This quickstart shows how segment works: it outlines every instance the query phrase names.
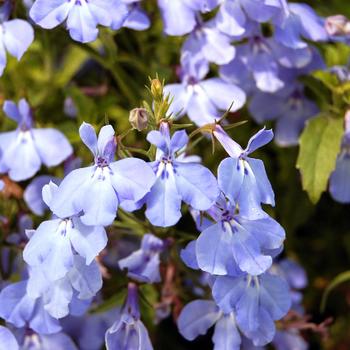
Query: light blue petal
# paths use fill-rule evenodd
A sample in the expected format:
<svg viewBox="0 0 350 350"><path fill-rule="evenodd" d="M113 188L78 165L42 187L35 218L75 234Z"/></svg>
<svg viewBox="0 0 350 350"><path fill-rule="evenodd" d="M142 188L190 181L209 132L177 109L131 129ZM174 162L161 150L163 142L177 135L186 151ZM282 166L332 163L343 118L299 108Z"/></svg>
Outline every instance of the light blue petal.
<svg viewBox="0 0 350 350"><path fill-rule="evenodd" d="M13 334L6 328L2 326L0 326L0 350L19 350L19 346L17 341Z"/></svg>
<svg viewBox="0 0 350 350"><path fill-rule="evenodd" d="M199 269L199 267L196 255L196 241L190 241L185 248L180 251L180 256L182 260L186 265L187 266L193 269Z"/></svg>
<svg viewBox="0 0 350 350"><path fill-rule="evenodd" d="M263 274L260 279L261 284L260 293L260 301L261 307L266 309L266 310L271 316L272 320L278 320L285 316L289 310L291 306L291 296L290 291L288 285L285 280L280 277L269 274Z"/></svg>
<svg viewBox="0 0 350 350"><path fill-rule="evenodd" d="M79 197L76 198L77 207L82 209L84 213L80 218L85 225L92 225L107 226L111 224L116 217L118 205L119 203L117 195L113 187L110 179L105 178L95 175L95 177L91 178L89 182L85 184L85 194L81 193Z"/></svg>
<svg viewBox="0 0 350 350"><path fill-rule="evenodd" d="M241 163L240 159L226 158L219 164L218 171L218 181L219 187L232 204L236 202L242 186L244 178L244 169Z"/></svg>
<svg viewBox="0 0 350 350"><path fill-rule="evenodd" d="M94 260L90 265L86 265L85 260L76 254L74 257L74 268L71 269L68 274L68 277L74 289L79 292L78 297L80 299L89 299L95 296L102 287L102 278L99 266L97 264Z"/></svg>
<svg viewBox="0 0 350 350"><path fill-rule="evenodd" d="M140 159L132 158L128 158L110 164L110 168L112 169L113 173L111 177L112 184L119 197L120 201L129 200L136 202L143 198L151 189L156 179L153 170L147 163Z"/></svg>
<svg viewBox="0 0 350 350"><path fill-rule="evenodd" d="M166 34L178 36L186 34L192 31L196 24L195 11L184 4L183 1L178 1L158 0L158 6L160 7L164 25L164 30ZM178 13L182 16L174 16L174 13Z"/></svg>
<svg viewBox="0 0 350 350"><path fill-rule="evenodd" d="M49 167L55 166L61 163L70 156L73 152L72 147L66 137L60 132L58 130L46 128L46 129L32 129L34 143L41 159L42 163Z"/></svg>
<svg viewBox="0 0 350 350"><path fill-rule="evenodd" d="M170 152L169 146L167 141L163 134L159 131L155 130L151 130L147 135L147 141L154 145L164 153L166 154L169 152Z"/></svg>
<svg viewBox="0 0 350 350"><path fill-rule="evenodd" d="M182 116L186 113L188 101L192 94L188 92L185 85L183 84L169 84L164 86L164 93L167 97L169 95L173 102L172 102L168 111L168 115L172 115L170 114ZM152 143L151 141L149 140Z"/></svg>
<svg viewBox="0 0 350 350"><path fill-rule="evenodd" d="M196 247L196 254L199 268L211 274L220 275L225 275L232 271L235 264L232 252L232 238L233 240L232 232L229 226L225 226L224 228L222 223L218 223L209 227L201 233L197 240Z"/></svg>
<svg viewBox="0 0 350 350"><path fill-rule="evenodd" d="M177 322L178 324L179 331L183 337L184 337L188 340L194 340L197 336L205 334L211 326L212 327L216 322L219 318L221 313L218 308L213 301L205 300L195 300L186 305L182 310Z"/></svg>
<svg viewBox="0 0 350 350"><path fill-rule="evenodd" d="M59 182L58 179L51 176L43 175L35 178L26 188L24 192L23 197L27 205L32 212L41 217L48 208L48 207L45 203L42 198L42 191L43 187L51 181Z"/></svg>
<svg viewBox="0 0 350 350"><path fill-rule="evenodd" d="M229 1L225 1L220 7L218 13L216 17L216 24L219 30L231 36L238 36L244 34L245 30L246 17L241 7L239 2Z"/></svg>
<svg viewBox="0 0 350 350"><path fill-rule="evenodd" d="M19 328L23 327L30 319L33 313L35 305L35 300L30 298L26 294L26 290L27 282L23 281L11 284L3 289L0 294L0 317L10 323Z"/></svg>
<svg viewBox="0 0 350 350"><path fill-rule="evenodd" d="M211 100L218 109L225 111L232 105L230 111L234 112L243 107L246 100L246 96L243 90L236 86L230 83L226 82L220 78L212 78L204 81L199 84L205 91Z"/></svg>
<svg viewBox="0 0 350 350"><path fill-rule="evenodd" d="M81 139L85 145L89 148L92 153L96 156L98 152L97 145L97 136L95 130L92 126L91 124L83 122L80 127L79 130L79 134Z"/></svg>
<svg viewBox="0 0 350 350"><path fill-rule="evenodd" d="M30 328L31 328L36 332L40 334L52 334L60 332L62 328L61 327L58 320L52 317L44 308L44 307L43 303L41 299L37 299L35 307L35 312L29 324Z"/></svg>
<svg viewBox="0 0 350 350"><path fill-rule="evenodd" d="M79 204L79 200L82 195L86 194L87 188L87 184L90 184L91 178L94 172L94 167L87 167L74 170L67 175L63 180L60 185L56 194L49 208L59 217L64 218L80 213L82 209Z"/></svg>
<svg viewBox="0 0 350 350"><path fill-rule="evenodd" d="M20 123L22 119L22 117L19 110L17 106L13 101L7 100L4 102L3 109L3 110L7 116L18 123Z"/></svg>
<svg viewBox="0 0 350 350"><path fill-rule="evenodd" d="M151 24L150 20L146 13L142 9L137 6L133 8L127 17L124 23L123 22L123 27L126 27L134 30L138 30L140 31L145 30L149 28Z"/></svg>
<svg viewBox="0 0 350 350"><path fill-rule="evenodd" d="M222 316L215 326L215 330L212 339L214 343L214 350L239 350L241 343L241 337L238 331L233 313L228 315Z"/></svg>
<svg viewBox="0 0 350 350"><path fill-rule="evenodd" d="M277 249L281 247L285 238L285 232L281 225L276 221L267 215L265 218L255 220L251 220L240 218L238 220L243 227L260 243L261 248L266 249Z"/></svg>
<svg viewBox="0 0 350 350"><path fill-rule="evenodd" d="M3 156L3 161L9 169L9 175L12 180L17 181L22 181L30 178L40 169L41 165L41 160L34 142L30 130L25 132L19 132L15 140L11 143L6 151Z"/></svg>
<svg viewBox="0 0 350 350"><path fill-rule="evenodd" d="M51 29L57 26L63 22L67 17L70 10L74 4L74 2L69 2L66 0L53 0L49 1L45 0L36 0L30 10L30 16L36 24L42 27L47 29Z"/></svg>
<svg viewBox="0 0 350 350"><path fill-rule="evenodd" d="M78 349L72 340L66 334L62 333L58 333L58 334L45 335L41 335L41 343L42 349L39 350L78 350Z"/></svg>
<svg viewBox="0 0 350 350"><path fill-rule="evenodd" d="M114 139L115 133L113 127L110 125L106 125L101 128L101 129L98 136L98 140L97 142L99 154L109 156L108 151L106 155L107 148L108 150L110 142L115 142ZM112 158L114 157L109 157Z"/></svg>
<svg viewBox="0 0 350 350"><path fill-rule="evenodd" d="M267 270L271 267L272 263L272 257L263 255L260 248L258 240L250 233L244 228L237 223L234 227L235 233L234 231L232 242L232 250L234 258L238 265L241 270L248 273L252 275L259 275Z"/></svg>
<svg viewBox="0 0 350 350"><path fill-rule="evenodd" d="M67 22L67 29L69 29L69 33L73 40L78 41L84 43L91 42L96 40L98 35L98 31L97 26L98 22L93 16L89 10L88 5L84 3L82 6L73 6L68 15Z"/></svg>
<svg viewBox="0 0 350 350"><path fill-rule="evenodd" d="M332 197L337 201L341 203L350 203L350 156L345 153L338 156L335 169L330 178L329 186L329 190Z"/></svg>
<svg viewBox="0 0 350 350"><path fill-rule="evenodd" d="M164 227L172 226L176 224L181 217L181 197L178 192L175 181L174 176L168 178L164 178L159 177L156 181L150 192L146 197L147 205L146 216L150 222L154 225Z"/></svg>
<svg viewBox="0 0 350 350"><path fill-rule="evenodd" d="M79 218L73 218L73 227L67 234L74 249L79 255L85 259L87 265L91 264L91 263L100 252L106 247L108 238L107 237L106 232L103 226L87 226L82 223Z"/></svg>
<svg viewBox="0 0 350 350"><path fill-rule="evenodd" d="M262 160L250 158L248 158L248 162L254 175L256 182L258 188L257 189L260 195L260 200L262 203L269 204L273 206L275 205L275 198L273 190L270 182L267 176L263 161L262 163Z"/></svg>
<svg viewBox="0 0 350 350"><path fill-rule="evenodd" d="M175 152L184 148L187 144L189 140L188 136L185 130L179 130L181 131L176 131L173 135L170 142L170 148L172 152Z"/></svg>
<svg viewBox="0 0 350 350"><path fill-rule="evenodd" d="M68 279L67 278L63 278L57 281L53 284L51 286L48 292L45 296L45 304L44 308L51 316L57 319L65 317L69 314L69 304L71 301L73 295L73 291Z"/></svg>
<svg viewBox="0 0 350 350"><path fill-rule="evenodd" d="M175 179L178 192L181 196L183 201L195 209L200 210L207 210L212 206L219 195L219 191L216 180L212 173L206 168L200 164L194 163L175 162L174 164L175 174Z"/></svg>
<svg viewBox="0 0 350 350"><path fill-rule="evenodd" d="M3 23L3 41L6 48L10 54L20 60L23 55L28 48L34 40L34 31L31 25L27 22L23 20L15 19L7 22Z"/></svg>
<svg viewBox="0 0 350 350"><path fill-rule="evenodd" d="M248 143L247 147L245 151L248 154L252 153L259 148L261 148L272 140L274 135L273 134L272 130L267 130L264 128L260 130L257 133L251 137Z"/></svg>

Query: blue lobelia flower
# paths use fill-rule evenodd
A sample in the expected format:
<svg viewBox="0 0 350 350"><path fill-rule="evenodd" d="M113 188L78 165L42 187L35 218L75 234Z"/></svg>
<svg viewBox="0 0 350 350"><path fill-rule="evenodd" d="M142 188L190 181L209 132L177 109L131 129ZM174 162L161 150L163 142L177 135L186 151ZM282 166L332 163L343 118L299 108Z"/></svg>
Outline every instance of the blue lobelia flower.
<svg viewBox="0 0 350 350"><path fill-rule="evenodd" d="M233 312L224 313L215 303L214 301L208 300L196 300L187 304L182 310L177 322L179 330L182 336L189 340L193 340L200 335L206 334L209 328L215 325L214 332L212 339L214 344L214 350L220 350L224 349L237 350L241 349L241 336L237 327L235 316Z"/></svg>
<svg viewBox="0 0 350 350"><path fill-rule="evenodd" d="M165 93L170 95L174 100L170 107L169 112L181 116L187 114L191 120L199 126L203 126L204 124L211 123L220 118L220 110L226 111L232 105L231 112L235 111L239 109L244 105L246 98L245 93L238 87L219 78L212 78L203 80L208 71L208 61L197 55L193 56L188 52L184 51L181 60L182 65L181 78L181 83L166 85L164 89Z"/></svg>
<svg viewBox="0 0 350 350"><path fill-rule="evenodd" d="M126 4L120 0L55 0L51 1L43 0L36 0L33 5L30 11L30 16L35 23L46 29L51 29L66 21L66 25L72 39L84 43L94 41L98 35L98 25L110 27L115 30L120 28L128 15L128 9Z"/></svg>
<svg viewBox="0 0 350 350"><path fill-rule="evenodd" d="M273 2L266 0L261 1L251 0L223 0L216 17L216 24L218 29L224 33L231 36L238 36L245 33L250 21L255 21L260 23L267 22L271 20L278 24L282 24L285 19L288 15L287 5L285 1L279 1Z"/></svg>
<svg viewBox="0 0 350 350"><path fill-rule="evenodd" d="M30 239L23 252L23 258L29 266L36 267L42 266L47 272L48 277L53 281L63 278L73 266L74 262L74 251L85 259L86 265L90 265L95 258L105 247L107 243L107 236L103 226L88 226L81 222L80 218L76 216L71 217L53 219L41 223L34 233L32 231ZM53 198L58 190L57 186L51 182L49 185L45 185L43 189L43 197L46 204L50 206Z"/></svg>
<svg viewBox="0 0 350 350"><path fill-rule="evenodd" d="M164 24L164 30L166 34L171 35L183 35L191 32L195 27L197 23L197 16L200 11L204 13L210 11L216 7L220 1L218 0L172 0L174 1L166 0L158 0L158 4L161 11L162 16ZM179 14L178 16L174 16L174 13Z"/></svg>
<svg viewBox="0 0 350 350"><path fill-rule="evenodd" d="M220 125L216 125L215 129L213 133L216 138L221 144L230 156L221 162L218 169L219 176L218 181L221 189L232 203L237 202L239 205L240 213L251 218L260 216L261 210L261 203L269 204L273 206L275 203L273 190L267 176L263 162L261 160L249 157L249 155L259 148L270 142L273 137L273 132L264 128L251 137L245 150L234 141L227 134Z"/></svg>
<svg viewBox="0 0 350 350"><path fill-rule="evenodd" d="M205 210L210 208L213 204L218 196L219 192L216 180L212 173L206 168L200 164L193 162L189 162L181 158L177 158L176 152L181 150L188 144L188 136L184 130L175 132L171 138L168 122L163 122L160 127L160 131L151 131L147 136L147 140L157 147L156 161L152 165L157 178L155 183L150 192L145 199L147 206L146 215L153 225L165 227L174 225L181 218L181 202L183 201L195 209L200 210Z"/></svg>
<svg viewBox="0 0 350 350"><path fill-rule="evenodd" d="M7 20L11 9L8 7L12 5L8 1L2 6L0 14L2 18L0 25L0 76L2 75L4 70L6 66L7 61L6 52L8 52L13 56L20 60L31 44L34 39L34 31L31 25L27 21L19 19Z"/></svg>
<svg viewBox="0 0 350 350"><path fill-rule="evenodd" d="M3 326L0 326L0 350L8 350L6 349L13 350L19 350L19 346L17 341L15 337L11 332L10 330Z"/></svg>
<svg viewBox="0 0 350 350"><path fill-rule="evenodd" d="M45 310L42 298L35 299L30 297L26 292L27 286L27 281L22 281L7 286L0 292L0 317L18 328L26 326L40 334L51 334L59 332L61 328L58 321L49 315L47 311Z"/></svg>
<svg viewBox="0 0 350 350"><path fill-rule="evenodd" d="M235 275L239 274L243 271L254 275L258 275L264 272L271 267L272 261L273 251L281 248L285 237L285 233L282 227L274 220L266 214L258 219L248 219L238 213L236 203L229 200L226 202L222 197L214 207L209 210L215 221L213 224L202 231L195 244L187 248L184 253L186 264L195 267L197 262L200 269L211 274L220 275ZM196 260L191 253L194 247Z"/></svg>
<svg viewBox="0 0 350 350"><path fill-rule="evenodd" d="M304 38L313 41L325 41L329 38L325 28L324 20L318 16L310 6L306 4L291 3L289 5L289 15L282 26L276 27L274 38L277 41L290 48L297 49L305 48L309 45L302 39Z"/></svg>
<svg viewBox="0 0 350 350"><path fill-rule="evenodd" d="M80 128L80 135L82 140L94 155L94 165L89 167L74 170L67 175L63 180L53 198L50 208L56 215L63 218L72 216L76 214L83 213L80 219L84 225L101 225L106 226L112 223L115 218L119 204L135 203L145 196L149 192L155 181L155 175L151 168L147 163L140 159L132 158L128 158L113 162L116 146L114 131L111 125L104 126L100 131L98 139L94 130L90 124L83 123Z"/></svg>
<svg viewBox="0 0 350 350"><path fill-rule="evenodd" d="M151 234L145 234L142 239L141 248L125 258L119 260L119 267L123 269L127 268L129 277L141 282L151 283L160 282L160 270L159 272L160 257L159 259L160 253L165 249L164 243L162 240Z"/></svg>
<svg viewBox="0 0 350 350"><path fill-rule="evenodd" d="M229 277L223 276L217 277L212 287L212 291L214 299L220 308L227 313L234 310L238 326L245 336L252 340L255 346L261 346L271 342L275 334L275 326L274 321L278 320L285 316L289 310L291 305L291 299L288 284L280 277L266 273L259 276L244 275L236 277Z"/></svg>
<svg viewBox="0 0 350 350"><path fill-rule="evenodd" d="M88 266L83 258L78 255L74 255L73 260L73 264L64 277L57 279L51 277L51 272L46 266L42 265L37 267L31 268L27 287L27 294L33 299L42 298L45 310L53 317L57 319L65 317L70 313L76 313L72 309L78 302L87 303L92 299L102 287L102 280L101 273L96 261L92 261Z"/></svg>
<svg viewBox="0 0 350 350"><path fill-rule="evenodd" d="M196 27L188 37L185 42L181 50L183 54L191 55L189 56L192 57L199 56L195 60L203 59L220 65L228 63L235 57L235 49L233 45L231 45L231 38L227 35L219 31L215 25L215 22L209 21Z"/></svg>
<svg viewBox="0 0 350 350"><path fill-rule="evenodd" d="M128 288L128 295L124 306L119 311L115 323L106 331L105 338L106 346L107 350L128 350L132 349L147 350L152 350L153 348L146 328L140 319L140 313L138 301L138 295L137 286L133 283L129 283Z"/></svg>
<svg viewBox="0 0 350 350"><path fill-rule="evenodd" d="M18 127L15 131L5 132L0 134L0 145L3 155L0 161L0 172L7 172L12 180L16 181L20 181L28 179L34 175L40 168L42 163L49 167L58 165L72 154L72 148L65 136L60 132L51 128L45 128L39 129L33 127L33 120L30 108L25 99L19 100L18 107L13 101L5 101L3 109L7 116L18 123Z"/></svg>
<svg viewBox="0 0 350 350"><path fill-rule="evenodd" d="M136 30L145 30L149 28L151 23L149 18L146 13L141 7L139 3L142 1L140 0L122 0L128 7L128 14L123 23L123 27L125 27Z"/></svg>
<svg viewBox="0 0 350 350"><path fill-rule="evenodd" d="M260 123L263 123L269 120L276 120L275 135L275 142L280 146L293 146L298 144L300 134L304 128L306 121L318 113L318 106L304 95L302 84L295 82L287 85L282 89L273 94L257 91L253 95L249 105L249 110L255 120Z"/></svg>
<svg viewBox="0 0 350 350"><path fill-rule="evenodd" d="M329 182L329 191L333 199L341 203L350 203L350 182L349 180L350 172L350 114L348 111L345 117L345 132L342 140L341 149L340 153L338 155L335 169L331 175Z"/></svg>
<svg viewBox="0 0 350 350"><path fill-rule="evenodd" d="M280 89L284 86L284 83L280 76L280 66L274 51L274 44L271 38L265 38L261 33L260 28L255 28L249 34L245 43L236 47L236 55L234 59L220 68L220 76L228 82L234 82L239 81L245 77L252 81L256 87L260 90L273 93ZM251 84L248 85L245 81L245 86L250 86Z"/></svg>

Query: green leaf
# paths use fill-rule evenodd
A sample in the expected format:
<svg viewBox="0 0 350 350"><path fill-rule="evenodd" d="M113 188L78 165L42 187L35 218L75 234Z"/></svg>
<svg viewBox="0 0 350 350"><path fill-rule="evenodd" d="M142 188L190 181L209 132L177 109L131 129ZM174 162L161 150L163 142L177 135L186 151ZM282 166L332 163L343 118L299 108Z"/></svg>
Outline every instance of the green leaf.
<svg viewBox="0 0 350 350"><path fill-rule="evenodd" d="M302 177L303 189L306 190L312 202L316 204L322 193L326 190L328 179L335 166L337 156L340 150L341 141L343 133L343 119L333 118L322 115L314 118L309 121L300 138L300 145L298 158L296 166L301 171Z"/></svg>
<svg viewBox="0 0 350 350"><path fill-rule="evenodd" d="M322 297L321 306L321 312L324 312L329 295L333 290L335 288L340 284L341 284L345 282L350 281L350 271L346 271L342 273L341 273L333 279L326 289Z"/></svg>

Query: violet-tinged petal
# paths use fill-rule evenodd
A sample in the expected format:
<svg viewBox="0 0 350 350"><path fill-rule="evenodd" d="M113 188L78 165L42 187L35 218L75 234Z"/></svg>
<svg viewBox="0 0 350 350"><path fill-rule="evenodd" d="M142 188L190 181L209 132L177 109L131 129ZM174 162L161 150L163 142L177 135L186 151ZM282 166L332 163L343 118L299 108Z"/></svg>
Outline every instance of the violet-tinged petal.
<svg viewBox="0 0 350 350"><path fill-rule="evenodd" d="M22 119L22 116L17 106L13 101L7 100L4 102L3 109L3 110L7 116L18 123L20 123Z"/></svg>
<svg viewBox="0 0 350 350"><path fill-rule="evenodd" d="M97 145L97 136L95 130L92 126L91 124L83 122L80 127L79 130L79 134L81 139L85 145L89 148L92 153L96 156L98 152Z"/></svg>
<svg viewBox="0 0 350 350"><path fill-rule="evenodd" d="M256 134L251 137L248 143L247 147L245 151L248 154L252 153L257 149L262 147L268 143L273 139L273 133L271 129L267 131L264 127L263 129L259 130Z"/></svg>
<svg viewBox="0 0 350 350"><path fill-rule="evenodd" d="M171 114L175 115L179 114L181 116L185 114L187 109L187 106L189 99L192 96L188 92L185 85L183 84L169 84L164 86L164 94L169 96L173 99L169 109L168 112L169 116Z"/></svg>
<svg viewBox="0 0 350 350"><path fill-rule="evenodd" d="M205 300L195 300L186 305L182 310L177 322L178 324L179 331L186 339L191 340L195 339L197 336L205 334L208 330L211 327L215 324L220 317L221 313L217 306L213 301Z"/></svg>

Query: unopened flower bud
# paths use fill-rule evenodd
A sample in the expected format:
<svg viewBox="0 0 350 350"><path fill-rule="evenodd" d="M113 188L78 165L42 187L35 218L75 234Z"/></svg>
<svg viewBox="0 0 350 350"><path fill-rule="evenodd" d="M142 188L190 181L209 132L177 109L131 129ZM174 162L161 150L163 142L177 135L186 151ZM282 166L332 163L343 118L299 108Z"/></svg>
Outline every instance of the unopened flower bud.
<svg viewBox="0 0 350 350"><path fill-rule="evenodd" d="M335 15L327 18L326 17L325 28L328 34L332 36L336 36L349 35L350 33L350 22L345 16L341 15Z"/></svg>
<svg viewBox="0 0 350 350"><path fill-rule="evenodd" d="M136 108L132 110L131 109L129 116L129 121L133 128L139 130L137 131L141 131L147 128L148 124L149 116L147 110L144 108Z"/></svg>
<svg viewBox="0 0 350 350"><path fill-rule="evenodd" d="M151 92L154 98L158 100L159 100L162 98L163 94L163 86L159 79L153 79L151 82Z"/></svg>

